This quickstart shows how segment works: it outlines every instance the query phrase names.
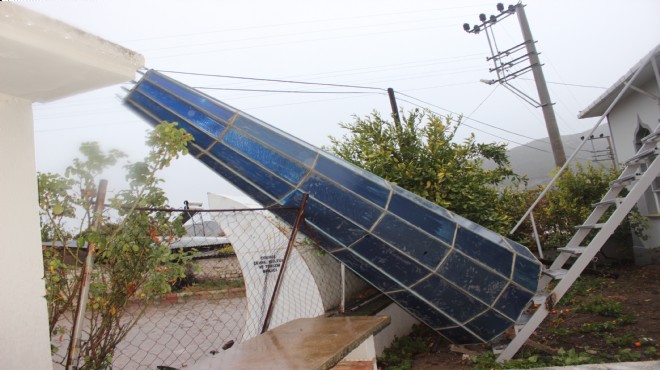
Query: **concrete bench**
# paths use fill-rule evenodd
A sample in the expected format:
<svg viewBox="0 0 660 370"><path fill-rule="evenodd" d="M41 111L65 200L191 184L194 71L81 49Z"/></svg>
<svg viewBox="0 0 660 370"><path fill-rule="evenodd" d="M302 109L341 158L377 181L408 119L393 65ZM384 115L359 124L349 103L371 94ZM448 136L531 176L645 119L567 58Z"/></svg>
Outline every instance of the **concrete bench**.
<svg viewBox="0 0 660 370"><path fill-rule="evenodd" d="M362 358L354 358L361 361L352 366L349 360L339 366L343 369L375 369L375 353L373 341L373 335L388 325L390 321L389 316L354 316L350 317L324 317L296 319L250 339L212 357L204 359L189 368L197 370L225 369L240 370L277 369L298 370L326 370L336 365L352 352L359 356L356 352L362 352Z"/></svg>

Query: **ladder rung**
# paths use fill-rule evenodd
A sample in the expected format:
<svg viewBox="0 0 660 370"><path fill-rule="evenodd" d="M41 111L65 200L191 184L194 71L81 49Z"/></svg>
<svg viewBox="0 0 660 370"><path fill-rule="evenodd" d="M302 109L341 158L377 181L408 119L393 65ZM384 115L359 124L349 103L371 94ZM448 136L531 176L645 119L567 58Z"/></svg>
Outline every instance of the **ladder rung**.
<svg viewBox="0 0 660 370"><path fill-rule="evenodd" d="M583 247L580 246L576 247L568 247L558 248L558 251L563 252L570 254L574 256L577 256L583 253L586 249L586 247Z"/></svg>
<svg viewBox="0 0 660 370"><path fill-rule="evenodd" d="M599 229L603 227L603 224L601 223L597 223L595 224L587 224L581 225L574 227L577 229Z"/></svg>
<svg viewBox="0 0 660 370"><path fill-rule="evenodd" d="M593 204L592 207L594 208L602 206L618 205L619 204L623 201L623 198L613 198L615 199L606 200Z"/></svg>
<svg viewBox="0 0 660 370"><path fill-rule="evenodd" d="M541 293L538 293L532 298L532 302L537 305L539 305L544 304L547 299L547 293L545 292Z"/></svg>
<svg viewBox="0 0 660 370"><path fill-rule="evenodd" d="M653 155L657 154L656 148L654 146L653 148L642 151L638 153L625 162L624 165L625 166L638 163L644 160Z"/></svg>
<svg viewBox="0 0 660 370"><path fill-rule="evenodd" d="M504 351L508 346L508 344L500 344L498 345L494 345L492 348L492 350L493 354L498 355Z"/></svg>
<svg viewBox="0 0 660 370"><path fill-rule="evenodd" d="M528 312L523 312L518 318L515 323L517 325L523 325L530 321L530 317L531 319L531 314L527 313Z"/></svg>
<svg viewBox="0 0 660 370"><path fill-rule="evenodd" d="M644 143L651 142L655 142L660 140L660 131L657 131L657 130L652 133L641 139L641 142Z"/></svg>
<svg viewBox="0 0 660 370"><path fill-rule="evenodd" d="M613 181L609 184L611 188L618 186L623 186L627 183L636 180L638 175L636 174L632 174L634 175L630 175L622 177L621 177Z"/></svg>
<svg viewBox="0 0 660 370"><path fill-rule="evenodd" d="M556 280L559 280L563 278L568 272L568 270L564 269L557 269L555 270L544 270L543 273L544 274L551 277Z"/></svg>
<svg viewBox="0 0 660 370"><path fill-rule="evenodd" d="M514 325L514 328L517 334L529 321L531 317L531 315L525 312L523 312L517 320Z"/></svg>
<svg viewBox="0 0 660 370"><path fill-rule="evenodd" d="M660 160L657 156L660 152L660 124L655 131L642 139L644 143L641 150L625 163L626 168L621 176L609 184L612 189L601 201L592 205L595 209L586 220L584 225L576 226L580 231L575 233L569 245L558 249L561 254L555 262L554 266L561 267L571 257L579 256L588 257L591 252L597 252L605 242L596 237L588 246L580 246L586 236L594 229L601 229L609 232L615 225L610 226L612 222L612 218L601 223L599 219L611 204L618 208L614 213L622 211L620 207L624 201L632 201L629 197L635 197L634 201L637 201L645 189L640 189L636 185L627 196L619 193L623 187L634 183L640 179L650 180L651 176L659 176L655 161ZM574 282L574 278L580 275L585 268L577 263L569 268L553 268L543 269L542 273L544 277L540 282L545 285L533 296L532 301L537 309L534 315L530 314L531 310L520 315L514 324L515 340L507 345L493 347L493 352L498 354L498 361L508 360L516 353L542 321L549 312L551 313L557 302L566 292ZM555 287L551 293L544 290L550 278L556 280L566 279ZM649 165L648 169L643 166L644 161ZM582 262L578 257L577 262Z"/></svg>

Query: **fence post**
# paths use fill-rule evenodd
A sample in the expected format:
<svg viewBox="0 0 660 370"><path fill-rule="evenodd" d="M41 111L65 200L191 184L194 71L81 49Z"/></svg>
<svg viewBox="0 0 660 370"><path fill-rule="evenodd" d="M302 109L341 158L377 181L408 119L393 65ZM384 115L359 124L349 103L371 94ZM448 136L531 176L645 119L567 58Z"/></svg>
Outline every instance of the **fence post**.
<svg viewBox="0 0 660 370"><path fill-rule="evenodd" d="M82 329L90 287L90 280L94 262L95 246L93 243L89 243L87 256L81 272L81 283L79 299L77 304L71 339L68 350L66 365L66 370L73 370L78 368ZM95 231L99 229L102 218L108 181L103 178L99 184L96 198L94 218L92 229Z"/></svg>
<svg viewBox="0 0 660 370"><path fill-rule="evenodd" d="M345 264L341 263L340 265L341 283L341 298L339 307L338 312L342 315L345 311L345 299L346 297L345 292L346 288L345 273Z"/></svg>
<svg viewBox="0 0 660 370"><path fill-rule="evenodd" d="M261 332L262 334L267 331L270 324L270 321L273 313L274 307L284 275L289 257L293 248L298 231L304 217L304 211L308 198L308 194L304 193L301 200L300 209L294 224L291 234L278 276L275 285Z"/></svg>

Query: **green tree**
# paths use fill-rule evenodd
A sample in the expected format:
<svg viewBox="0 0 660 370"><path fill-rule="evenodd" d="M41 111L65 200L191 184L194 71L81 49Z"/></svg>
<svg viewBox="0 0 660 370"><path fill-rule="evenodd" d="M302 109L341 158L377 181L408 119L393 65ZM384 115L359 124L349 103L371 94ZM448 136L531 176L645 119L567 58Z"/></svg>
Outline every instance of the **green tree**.
<svg viewBox="0 0 660 370"><path fill-rule="evenodd" d="M599 202L611 186L608 184L620 175L620 170L595 165L589 163L583 164L577 163L568 167L551 187L542 201L535 207L534 215L541 243L544 249L549 250L564 247L575 233L575 226L583 224L593 209L592 205ZM536 199L538 194L546 188L542 186L532 190L518 189L507 189L503 194L507 208L505 212L512 214L522 215ZM628 243L632 232L645 239L644 231L647 225L646 219L640 215L634 208L612 235L615 240ZM513 237L525 245L534 245L531 223L525 222ZM605 220L615 208L611 206L609 211L600 219ZM590 238L581 244L586 245Z"/></svg>
<svg viewBox="0 0 660 370"><path fill-rule="evenodd" d="M511 169L506 153L506 144L478 144L472 134L460 143L454 140L457 129L460 125L460 119L454 121L451 117L442 118L429 112L416 109L402 115L401 125L397 125L376 112L366 117L356 117L354 122L340 125L349 132L340 138L331 137L330 151L348 161L460 215L501 233L507 232L513 219L511 215L502 212L503 205L498 194L498 187L506 180L518 179ZM495 165L493 169L483 169L484 161L492 161Z"/></svg>
<svg viewBox="0 0 660 370"><path fill-rule="evenodd" d="M63 176L50 173L38 175L43 240L65 246L73 239L79 247L91 242L96 246L97 262L92 273L87 311L90 322L81 351L84 369L101 369L110 367L115 348L137 321L151 302L171 290L171 283L184 276L184 264L190 257L182 253L173 252L168 245L184 233L180 220L171 220L168 212L140 212L139 207L167 207L167 199L159 184L158 172L169 165L175 158L187 152L186 145L192 137L184 131L176 128L176 123L163 123L150 133L147 142L151 149L144 161L126 164L128 187L109 199L110 207L100 221L100 228L93 225L97 178L105 169L116 164L125 155L118 151L103 152L97 143L83 143L80 148L83 158L74 160ZM63 326L59 324L63 316L74 311L80 290L82 258L73 248L44 247L44 268L51 335L64 334ZM128 303L136 301L137 312L128 313Z"/></svg>

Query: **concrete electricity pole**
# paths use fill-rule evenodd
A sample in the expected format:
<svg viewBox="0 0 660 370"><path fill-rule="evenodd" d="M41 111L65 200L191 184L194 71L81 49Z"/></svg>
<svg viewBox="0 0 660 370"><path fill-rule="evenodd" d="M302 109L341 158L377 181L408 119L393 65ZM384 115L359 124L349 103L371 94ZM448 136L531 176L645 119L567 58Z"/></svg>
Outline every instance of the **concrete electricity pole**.
<svg viewBox="0 0 660 370"><path fill-rule="evenodd" d="M565 153L558 128L555 114L541 65L525 12L523 4L519 3L515 6L517 15L528 54L541 106L553 153L556 166L560 167L564 165L566 161Z"/></svg>
<svg viewBox="0 0 660 370"><path fill-rule="evenodd" d="M493 61L496 67L490 70L497 72L498 79L487 81L488 84L498 83L502 84L517 95L529 102L536 102L516 88L510 85L508 81L513 79L531 69L537 89L539 100L537 104L542 110L556 166L561 167L566 162L566 158L554 111L540 61L526 16L523 4L509 5L505 11L503 4L498 3L497 8L500 12L498 16L492 15L488 19L484 14L480 14L481 25L476 25L471 29L467 23L462 26L466 32L478 34L482 30L486 32L493 57L487 59ZM491 28L497 21L515 13L517 15L523 37L523 43L501 52L497 48L496 42L494 51L491 42L491 35L494 43L494 35ZM525 59L529 60L529 66L513 72L509 71L512 67ZM523 44L528 54L513 59L514 54L522 49ZM510 60L503 60L510 57Z"/></svg>

